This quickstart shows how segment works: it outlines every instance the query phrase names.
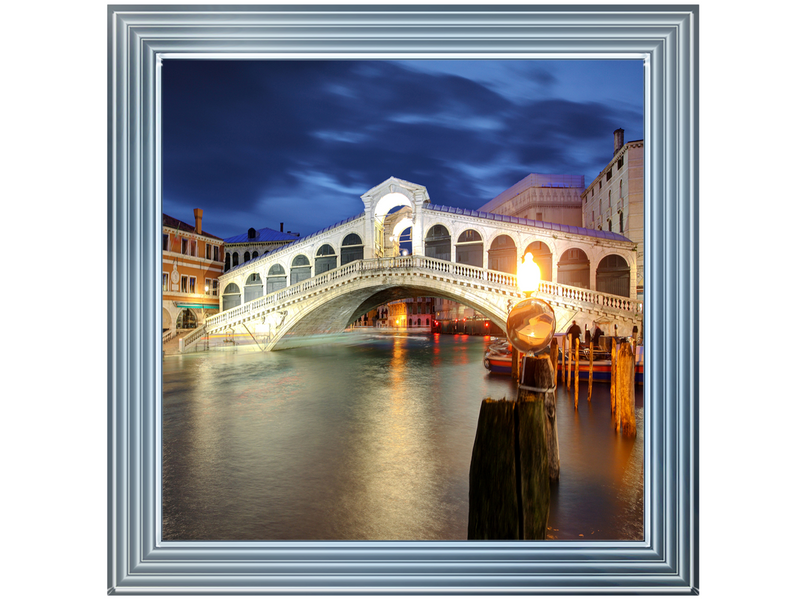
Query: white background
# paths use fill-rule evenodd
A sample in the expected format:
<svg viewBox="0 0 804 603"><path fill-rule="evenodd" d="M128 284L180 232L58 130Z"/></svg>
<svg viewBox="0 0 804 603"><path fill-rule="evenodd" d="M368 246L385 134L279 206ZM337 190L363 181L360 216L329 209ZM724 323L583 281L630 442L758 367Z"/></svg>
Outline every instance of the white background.
<svg viewBox="0 0 804 603"><path fill-rule="evenodd" d="M101 601L106 597L106 291L107 223L106 219L107 29L106 3L96 1L23 3L4 4L2 46L0 225L6 255L0 336L2 344L2 546L3 591L8 600ZM730 2L701 0L700 161L701 351L700 421L701 425L701 596L710 601L790 600L800 560L802 500L800 496L804 349L800 342L801 269L797 267L802 225L802 68L798 54L802 8L789 2Z"/></svg>

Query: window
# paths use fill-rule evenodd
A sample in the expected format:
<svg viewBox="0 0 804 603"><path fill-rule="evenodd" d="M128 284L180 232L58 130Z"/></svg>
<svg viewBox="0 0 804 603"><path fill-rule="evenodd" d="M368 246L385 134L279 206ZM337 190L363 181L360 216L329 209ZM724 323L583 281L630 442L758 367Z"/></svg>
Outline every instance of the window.
<svg viewBox="0 0 804 603"><path fill-rule="evenodd" d="M187 292L188 284L188 277L186 276L182 276L181 279L181 292L185 293Z"/></svg>
<svg viewBox="0 0 804 603"><path fill-rule="evenodd" d="M592 214L592 222L594 222L595 218L595 212L593 209Z"/></svg>
<svg viewBox="0 0 804 603"><path fill-rule="evenodd" d="M619 185L619 195L621 199L623 196L623 182L624 181L620 180Z"/></svg>
<svg viewBox="0 0 804 603"><path fill-rule="evenodd" d="M618 158L617 168L618 170L622 168L624 160L624 156L620 156L619 160Z"/></svg>
<svg viewBox="0 0 804 603"><path fill-rule="evenodd" d="M608 197L609 209L611 209L611 192L609 189L608 193Z"/></svg>
<svg viewBox="0 0 804 603"><path fill-rule="evenodd" d="M206 246L205 258L208 260L212 259L211 256L211 245L207 243Z"/></svg>
<svg viewBox="0 0 804 603"><path fill-rule="evenodd" d="M216 244L213 249L213 260L216 261L220 261L219 257L219 248Z"/></svg>
<svg viewBox="0 0 804 603"><path fill-rule="evenodd" d="M611 231L612 231L612 222L610 218L608 221L608 230Z"/></svg>
<svg viewBox="0 0 804 603"><path fill-rule="evenodd" d="M190 250L189 254L194 257L197 256L196 249L196 239L195 241L194 239L190 241Z"/></svg>
<svg viewBox="0 0 804 603"><path fill-rule="evenodd" d="M168 273L162 273L162 291L168 291L169 289L169 277Z"/></svg>
<svg viewBox="0 0 804 603"><path fill-rule="evenodd" d="M219 293L219 282L217 279L213 279L212 282L212 295L217 297Z"/></svg>
<svg viewBox="0 0 804 603"><path fill-rule="evenodd" d="M204 293L208 295L211 294L211 290L212 288L211 283L211 279L205 279L205 288Z"/></svg>
<svg viewBox="0 0 804 603"><path fill-rule="evenodd" d="M163 232L162 239L162 250L165 251L169 251L169 234L164 234Z"/></svg>
<svg viewBox="0 0 804 603"><path fill-rule="evenodd" d="M189 285L188 292L191 293L195 293L196 291L196 278L194 277L189 277Z"/></svg>
<svg viewBox="0 0 804 603"><path fill-rule="evenodd" d="M232 265L233 267L239 265L239 256L237 252L234 252L232 255Z"/></svg>
<svg viewBox="0 0 804 603"><path fill-rule="evenodd" d="M244 254L244 262L248 262L250 259L250 252L246 251Z"/></svg>
<svg viewBox="0 0 804 603"><path fill-rule="evenodd" d="M541 212L537 212L536 215L536 220L539 221L543 221L543 213Z"/></svg>
<svg viewBox="0 0 804 603"><path fill-rule="evenodd" d="M183 254L187 254L188 252L188 243L189 245L188 239L182 237L181 242L181 253Z"/></svg>
<svg viewBox="0 0 804 603"><path fill-rule="evenodd" d="M612 175L612 171L613 170L609 169L606 176L606 180L608 181L611 179Z"/></svg>
<svg viewBox="0 0 804 603"><path fill-rule="evenodd" d="M621 210L619 213L619 217L620 233L624 233L624 218L623 213Z"/></svg>

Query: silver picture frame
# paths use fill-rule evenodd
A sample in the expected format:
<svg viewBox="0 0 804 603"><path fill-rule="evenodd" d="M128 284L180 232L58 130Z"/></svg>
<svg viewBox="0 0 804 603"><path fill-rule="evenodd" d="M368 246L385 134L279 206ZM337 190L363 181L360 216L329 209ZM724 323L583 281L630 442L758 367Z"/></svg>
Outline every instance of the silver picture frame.
<svg viewBox="0 0 804 603"><path fill-rule="evenodd" d="M698 153L698 6L122 6L108 6L108 297L108 590L109 594L697 594L699 582L698 453L699 330ZM637 542L516 541L364 542L166 542L161 540L161 329L160 300L161 247L160 64L164 58L480 58L643 59L645 67L645 336L648 365L645 372L645 540Z"/></svg>

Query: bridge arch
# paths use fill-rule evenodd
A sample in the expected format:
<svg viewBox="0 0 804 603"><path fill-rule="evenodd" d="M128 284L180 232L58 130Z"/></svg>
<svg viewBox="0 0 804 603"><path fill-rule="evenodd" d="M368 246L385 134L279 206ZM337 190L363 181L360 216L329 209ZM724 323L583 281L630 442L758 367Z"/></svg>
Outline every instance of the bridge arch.
<svg viewBox="0 0 804 603"><path fill-rule="evenodd" d="M525 248L522 254L522 257L529 252L532 253L534 261L539 267L540 271L540 277L542 281L553 282L553 260L554 250L551 244L541 239L534 239Z"/></svg>
<svg viewBox="0 0 804 603"><path fill-rule="evenodd" d="M316 252L315 263L315 275L337 268L337 255L333 246L328 243L321 244Z"/></svg>
<svg viewBox="0 0 804 603"><path fill-rule="evenodd" d="M223 311L233 308L241 304L240 287L235 283L229 283L223 291L222 297L223 301L222 306Z"/></svg>
<svg viewBox="0 0 804 603"><path fill-rule="evenodd" d="M425 256L448 261L451 261L451 235L448 227L440 223L436 223L429 228L425 237Z"/></svg>
<svg viewBox="0 0 804 603"><path fill-rule="evenodd" d="M359 260L364 258L364 247L362 238L356 233L348 233L342 240L340 250L340 256L341 258L340 265L344 265L354 261Z"/></svg>
<svg viewBox="0 0 804 603"><path fill-rule="evenodd" d="M474 266L482 268L483 264L484 247L483 238L480 232L473 228L466 228L458 237L456 244L455 255L455 262L461 264Z"/></svg>
<svg viewBox="0 0 804 603"><path fill-rule="evenodd" d="M245 282L244 289L244 303L248 302L263 296L264 295L263 288L263 283L260 274L255 272L248 275Z"/></svg>
<svg viewBox="0 0 804 603"><path fill-rule="evenodd" d="M274 291L281 289L287 286L287 280L285 268L281 264L277 263L272 265L269 269L266 276L266 294L270 294Z"/></svg>
<svg viewBox="0 0 804 603"><path fill-rule="evenodd" d="M309 259L306 254L298 254L293 259L291 263L290 276L290 285L294 285L298 282L305 280L311 277L312 267Z"/></svg>
<svg viewBox="0 0 804 603"><path fill-rule="evenodd" d="M516 274L518 259L518 250L515 242L512 237L506 234L498 234L493 240L488 250L488 269L511 274Z"/></svg>
<svg viewBox="0 0 804 603"><path fill-rule="evenodd" d="M558 263L558 283L573 286L590 289L590 261L587 255L581 248L574 247L565 251L561 256Z"/></svg>
<svg viewBox="0 0 804 603"><path fill-rule="evenodd" d="M602 258L597 264L596 271L596 290L605 293L629 297L631 288L631 267L626 258L619 254L615 253L610 253Z"/></svg>

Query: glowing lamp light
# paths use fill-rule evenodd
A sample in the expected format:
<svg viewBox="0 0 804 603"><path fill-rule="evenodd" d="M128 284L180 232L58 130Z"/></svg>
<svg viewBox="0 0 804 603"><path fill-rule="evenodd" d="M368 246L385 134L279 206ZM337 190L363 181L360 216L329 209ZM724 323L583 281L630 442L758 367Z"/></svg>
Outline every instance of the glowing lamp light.
<svg viewBox="0 0 804 603"><path fill-rule="evenodd" d="M517 276L518 287L528 296L538 290L541 277L538 265L534 262L532 253L527 252L521 264L518 265Z"/></svg>

